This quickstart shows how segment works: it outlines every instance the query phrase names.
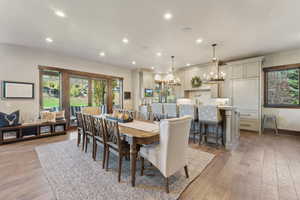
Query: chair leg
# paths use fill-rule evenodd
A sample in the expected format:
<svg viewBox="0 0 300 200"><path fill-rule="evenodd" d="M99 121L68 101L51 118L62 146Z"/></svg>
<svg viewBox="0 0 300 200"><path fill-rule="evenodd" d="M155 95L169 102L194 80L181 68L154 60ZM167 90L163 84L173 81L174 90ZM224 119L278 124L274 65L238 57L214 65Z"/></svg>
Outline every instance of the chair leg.
<svg viewBox="0 0 300 200"><path fill-rule="evenodd" d="M89 140L86 135L85 149L85 153L87 153L87 151Z"/></svg>
<svg viewBox="0 0 300 200"><path fill-rule="evenodd" d="M105 168L106 156L107 147L104 143L103 154L102 166L103 170Z"/></svg>
<svg viewBox="0 0 300 200"><path fill-rule="evenodd" d="M118 168L118 182L122 181L121 180L121 176L122 166L123 155L119 155Z"/></svg>
<svg viewBox="0 0 300 200"><path fill-rule="evenodd" d="M79 147L81 140L81 134L78 130L77 143L78 148Z"/></svg>
<svg viewBox="0 0 300 200"><path fill-rule="evenodd" d="M166 193L169 193L169 182L168 177L165 177L165 187Z"/></svg>
<svg viewBox="0 0 300 200"><path fill-rule="evenodd" d="M97 148L97 144L95 139L93 139L93 155L92 153L94 161L96 160Z"/></svg>
<svg viewBox="0 0 300 200"><path fill-rule="evenodd" d="M141 176L145 175L144 174L144 158L142 157L140 157L141 161Z"/></svg>
<svg viewBox="0 0 300 200"><path fill-rule="evenodd" d="M109 161L109 154L110 152L109 147L107 147L106 152L106 171L108 171Z"/></svg>
<svg viewBox="0 0 300 200"><path fill-rule="evenodd" d="M187 165L185 166L184 167L186 178L189 178L188 168Z"/></svg>
<svg viewBox="0 0 300 200"><path fill-rule="evenodd" d="M219 126L217 123L216 132L216 142L217 148L219 145L218 141L219 139Z"/></svg>
<svg viewBox="0 0 300 200"><path fill-rule="evenodd" d="M85 144L86 140L86 136L83 132L82 137L83 140L82 145L82 151L84 151Z"/></svg>

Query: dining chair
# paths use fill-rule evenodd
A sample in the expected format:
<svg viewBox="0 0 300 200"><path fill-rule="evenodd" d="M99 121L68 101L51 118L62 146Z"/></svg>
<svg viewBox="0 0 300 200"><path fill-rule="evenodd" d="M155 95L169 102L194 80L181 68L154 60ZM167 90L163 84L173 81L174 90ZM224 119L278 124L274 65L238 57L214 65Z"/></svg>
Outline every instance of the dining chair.
<svg viewBox="0 0 300 200"><path fill-rule="evenodd" d="M205 137L206 144L208 140L207 139L208 137L212 137L215 138L216 142L215 143L218 147L219 143L219 140L221 137L222 143L224 146L223 135L222 119L220 111L216 105L199 105L198 109L199 121L199 127L201 131L201 129L202 124L204 127L204 133L201 132L201 137L205 136L203 137ZM209 126L214 126L211 128L215 128L212 132L210 128L209 130ZM200 143L202 141L199 141L199 145ZM221 132L220 130L221 127Z"/></svg>
<svg viewBox="0 0 300 200"><path fill-rule="evenodd" d="M177 115L178 111L177 113L177 107L176 103L164 103L163 106L164 113L166 116L166 118L176 118L178 114Z"/></svg>
<svg viewBox="0 0 300 200"><path fill-rule="evenodd" d="M138 111L136 111L134 115L134 119L136 120L145 121L149 121L149 113L148 112L146 113Z"/></svg>
<svg viewBox="0 0 300 200"><path fill-rule="evenodd" d="M83 145L85 140L84 135L85 135L84 132L83 118L82 113L78 112L76 113L77 129L78 134L77 137L77 144L78 148L81 142L81 138L83 142ZM82 144L82 151L84 148L84 144L83 146Z"/></svg>
<svg viewBox="0 0 300 200"><path fill-rule="evenodd" d="M118 180L120 183L121 179L122 161L124 157L129 157L130 155L130 145L126 142L125 138L120 135L118 123L116 120L106 119L105 117L104 121L105 129L105 133L107 138L106 157L106 170L108 170L109 164L110 150L118 156Z"/></svg>
<svg viewBox="0 0 300 200"><path fill-rule="evenodd" d="M151 114L154 118L155 120L160 121L158 120L163 119L165 118L163 110L163 104L161 103L152 103L151 106Z"/></svg>
<svg viewBox="0 0 300 200"><path fill-rule="evenodd" d="M102 146L103 148L103 154L102 167L104 170L106 158L107 138L105 132L105 130L103 120L101 117L92 117L92 122L94 134L93 141L93 157L95 161L96 159L98 146Z"/></svg>
<svg viewBox="0 0 300 200"><path fill-rule="evenodd" d="M167 193L169 193L169 177L183 168L187 179L189 177L188 172L188 168L187 155L189 135L191 123L191 117L189 116L178 118L161 120L160 125L160 139L158 144L144 145L146 146L141 147L140 152L141 161L142 165L141 170L141 175L143 175L144 165L144 159L148 160L151 164L155 166L161 172L165 179L165 188Z"/></svg>
<svg viewBox="0 0 300 200"><path fill-rule="evenodd" d="M101 111L100 107L83 107L82 109L82 113L92 115L101 115Z"/></svg>
<svg viewBox="0 0 300 200"><path fill-rule="evenodd" d="M84 148L85 152L87 152L88 146L89 143L94 141L94 134L92 120L92 116L87 114L83 114L84 129L85 131ZM92 155L94 159L94 155L92 153Z"/></svg>
<svg viewBox="0 0 300 200"><path fill-rule="evenodd" d="M199 131L197 128L197 125L198 119L196 106L195 108L194 104L180 104L179 107L179 117L188 116L190 116L192 118L191 123L191 128L190 133L193 134L193 140L195 144L196 142L196 135L201 133Z"/></svg>

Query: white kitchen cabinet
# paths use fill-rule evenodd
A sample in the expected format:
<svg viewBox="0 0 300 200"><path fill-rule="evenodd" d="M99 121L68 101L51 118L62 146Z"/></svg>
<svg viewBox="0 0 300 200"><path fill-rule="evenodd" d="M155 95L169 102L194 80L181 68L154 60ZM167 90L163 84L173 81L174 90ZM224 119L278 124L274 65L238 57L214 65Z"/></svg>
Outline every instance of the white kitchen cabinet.
<svg viewBox="0 0 300 200"><path fill-rule="evenodd" d="M260 94L261 80L260 73L263 57L257 57L259 58L254 58L236 61L231 62L227 63L226 67L231 67L231 77L226 79L223 85L222 92L221 94L225 96L230 97L230 92L231 94L233 106L239 110L240 114L240 128L242 129L260 132L261 122L261 92Z"/></svg>
<svg viewBox="0 0 300 200"><path fill-rule="evenodd" d="M236 64L238 65L233 65L232 68L232 79L242 79L244 76L244 66L241 64Z"/></svg>
<svg viewBox="0 0 300 200"><path fill-rule="evenodd" d="M253 63L248 63L244 64L244 69L246 77L247 78L259 77L261 68L261 64L258 62L251 62Z"/></svg>

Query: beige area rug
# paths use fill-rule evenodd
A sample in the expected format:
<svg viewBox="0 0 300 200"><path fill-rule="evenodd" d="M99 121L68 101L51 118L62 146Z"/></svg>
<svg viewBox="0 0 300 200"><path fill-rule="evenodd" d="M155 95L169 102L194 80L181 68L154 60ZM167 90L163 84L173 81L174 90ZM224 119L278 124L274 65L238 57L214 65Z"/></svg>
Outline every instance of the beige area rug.
<svg viewBox="0 0 300 200"><path fill-rule="evenodd" d="M100 148L97 155L97 161L94 161L91 156L91 152L85 153L78 148L75 140L71 140L37 147L36 150L44 172L53 191L57 200L173 200L178 199L180 195L185 189L205 168L213 159L215 155L198 150L189 148L188 155L188 165L190 178L186 179L184 173L184 169L179 172L170 178L170 194L165 193L164 186L164 180L158 171L153 169L149 170L145 170L145 175L141 177L139 171L137 171L136 180L136 187L131 187L130 180L130 162L124 160L123 165L121 183L117 182L117 157L111 153L109 166L110 166L109 172L102 169L102 149ZM140 164L138 161L137 170L139 170ZM151 177L146 175L151 173Z"/></svg>

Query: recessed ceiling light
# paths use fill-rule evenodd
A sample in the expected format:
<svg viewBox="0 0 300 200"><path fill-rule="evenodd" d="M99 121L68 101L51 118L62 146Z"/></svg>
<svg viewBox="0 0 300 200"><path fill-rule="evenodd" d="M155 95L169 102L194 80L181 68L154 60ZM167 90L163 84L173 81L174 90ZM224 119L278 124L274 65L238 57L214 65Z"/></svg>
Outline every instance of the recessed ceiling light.
<svg viewBox="0 0 300 200"><path fill-rule="evenodd" d="M203 40L202 38L198 38L196 41L197 44L200 44L204 41Z"/></svg>
<svg viewBox="0 0 300 200"><path fill-rule="evenodd" d="M122 39L122 42L126 44L130 41L125 37L125 38Z"/></svg>
<svg viewBox="0 0 300 200"><path fill-rule="evenodd" d="M190 66L192 64L188 63L187 62L186 66Z"/></svg>
<svg viewBox="0 0 300 200"><path fill-rule="evenodd" d="M164 14L164 18L165 20L169 20L173 18L173 15L170 13L168 12Z"/></svg>
<svg viewBox="0 0 300 200"><path fill-rule="evenodd" d="M152 65L151 69L153 70L154 68Z"/></svg>
<svg viewBox="0 0 300 200"><path fill-rule="evenodd" d="M65 18L66 16L64 12L60 10L56 10L55 13L58 17Z"/></svg>
<svg viewBox="0 0 300 200"><path fill-rule="evenodd" d="M135 65L136 65L136 61L132 61L132 64Z"/></svg>
<svg viewBox="0 0 300 200"><path fill-rule="evenodd" d="M52 43L53 41L53 39L49 37L48 36L45 40L47 41L45 42Z"/></svg>
<svg viewBox="0 0 300 200"><path fill-rule="evenodd" d="M101 52L98 54L102 57L104 57L106 55L105 52Z"/></svg>
<svg viewBox="0 0 300 200"><path fill-rule="evenodd" d="M157 52L156 55L160 57L161 55L162 57L162 53L161 52Z"/></svg>

